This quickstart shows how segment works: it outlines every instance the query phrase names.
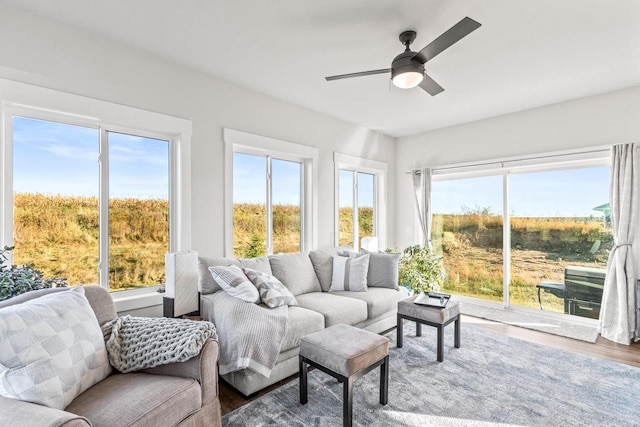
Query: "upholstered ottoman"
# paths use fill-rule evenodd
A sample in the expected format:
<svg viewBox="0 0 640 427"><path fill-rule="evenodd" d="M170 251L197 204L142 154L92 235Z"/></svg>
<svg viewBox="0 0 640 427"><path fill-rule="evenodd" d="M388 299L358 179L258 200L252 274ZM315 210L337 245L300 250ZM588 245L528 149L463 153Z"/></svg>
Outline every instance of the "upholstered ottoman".
<svg viewBox="0 0 640 427"><path fill-rule="evenodd" d="M397 319L397 348L403 347L403 319L405 319L416 322L416 334L419 338L422 334L421 328L422 324L437 327L437 361L441 363L444 359L443 341L444 335L444 327L455 321L454 342L455 348L460 348L460 312L458 302L450 300L445 308L439 308L416 304L413 302L416 296L402 300L398 302Z"/></svg>
<svg viewBox="0 0 640 427"><path fill-rule="evenodd" d="M354 381L379 366L381 367L380 384L380 403L386 405L388 401L388 380L389 370L388 339L377 334L344 324L338 324L305 336L301 338L299 358L300 400L302 404L307 404L307 373L309 364L332 376L344 384L343 389L343 426L352 426L352 393Z"/></svg>

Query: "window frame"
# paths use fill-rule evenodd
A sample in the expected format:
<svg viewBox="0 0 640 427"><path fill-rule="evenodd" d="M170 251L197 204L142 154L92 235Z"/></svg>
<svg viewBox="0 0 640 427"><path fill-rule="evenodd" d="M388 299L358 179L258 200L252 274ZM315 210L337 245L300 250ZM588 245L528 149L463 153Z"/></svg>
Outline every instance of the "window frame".
<svg viewBox="0 0 640 427"><path fill-rule="evenodd" d="M267 234L266 238L267 248L267 255L271 254L273 246L272 233L271 161L273 159L297 162L301 164L301 209L300 252L308 252L313 249L317 238L317 165L319 152L317 148L231 129L223 128L223 137L225 145L224 200L224 252L226 257L233 257L233 156L234 152L264 157L267 159L266 178L266 186Z"/></svg>
<svg viewBox="0 0 640 427"><path fill-rule="evenodd" d="M354 204L353 213L353 221L354 239L353 249L359 252L360 244L358 214L358 184L357 186L358 173L362 173L369 174L374 176L374 204L373 208L374 222L373 226L374 230L374 236L378 238L378 248L385 248L387 247L386 212L387 205L386 198L386 193L388 166L387 163L346 154L337 152L334 152L334 245L339 246L339 174L340 170L347 170L353 172L353 200Z"/></svg>
<svg viewBox="0 0 640 427"><path fill-rule="evenodd" d="M0 217L0 245L13 246L13 116L19 116L95 129L99 131L99 154L97 159L100 176L99 181L99 236L99 285L108 290L109 249L108 232L108 157L106 132L114 132L169 141L169 252L189 249L191 244L190 205L190 183L189 166L192 123L187 120L81 96L33 86L0 78L0 115L2 119L0 150L2 157L0 164L0 206L2 210ZM113 294L125 299L143 300L152 293L157 295L159 285L120 291ZM140 307L150 305L131 301L126 307ZM153 304L158 303L157 298L153 298Z"/></svg>

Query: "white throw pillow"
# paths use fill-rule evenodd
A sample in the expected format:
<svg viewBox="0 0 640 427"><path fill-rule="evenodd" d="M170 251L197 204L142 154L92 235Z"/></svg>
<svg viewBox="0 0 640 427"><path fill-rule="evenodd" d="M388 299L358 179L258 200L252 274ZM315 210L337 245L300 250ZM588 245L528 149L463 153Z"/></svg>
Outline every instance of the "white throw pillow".
<svg viewBox="0 0 640 427"><path fill-rule="evenodd" d="M225 292L231 296L250 303L256 303L260 302L260 297L257 289L248 279L243 272L241 268L235 265L228 266L213 266L208 268L214 279Z"/></svg>
<svg viewBox="0 0 640 427"><path fill-rule="evenodd" d="M367 291L367 277L369 262L369 254L356 257L351 257L335 256L333 259L333 266L332 279L330 291L348 291L363 292Z"/></svg>
<svg viewBox="0 0 640 427"><path fill-rule="evenodd" d="M86 298L82 286L72 290L53 293L18 304L0 309L0 392L2 396L62 410L84 391L107 377L111 371L102 333L97 319Z"/></svg>
<svg viewBox="0 0 640 427"><path fill-rule="evenodd" d="M297 301L291 292L275 277L264 272L248 268L244 268L245 274L258 290L263 303L272 308L285 305L289 306L298 305Z"/></svg>

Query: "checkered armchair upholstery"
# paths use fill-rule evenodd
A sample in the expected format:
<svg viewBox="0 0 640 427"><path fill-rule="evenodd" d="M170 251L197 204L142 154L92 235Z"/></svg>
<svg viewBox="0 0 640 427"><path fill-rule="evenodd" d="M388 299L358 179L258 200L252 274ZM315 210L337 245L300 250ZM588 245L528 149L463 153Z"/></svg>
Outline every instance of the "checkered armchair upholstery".
<svg viewBox="0 0 640 427"><path fill-rule="evenodd" d="M165 365L143 371L125 374L116 371L75 398L64 410L60 410L0 396L0 425L15 426L63 426L67 427L84 426L221 426L220 405L218 395L218 374L217 365L219 354L218 343L208 339L198 356L185 362ZM112 298L107 291L98 286L84 286L85 294L100 325L117 317ZM0 317L4 307L21 303L54 292L65 292L67 289L49 289L30 292L0 303Z"/></svg>

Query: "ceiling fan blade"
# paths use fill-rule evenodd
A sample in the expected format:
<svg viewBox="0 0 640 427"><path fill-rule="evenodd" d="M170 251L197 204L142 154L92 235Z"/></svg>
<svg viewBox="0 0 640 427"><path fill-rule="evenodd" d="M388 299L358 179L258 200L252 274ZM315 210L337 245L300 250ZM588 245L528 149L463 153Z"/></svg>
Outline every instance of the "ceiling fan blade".
<svg viewBox="0 0 640 427"><path fill-rule="evenodd" d="M432 59L440 53L454 44L481 26L481 24L467 16L460 21L418 52L413 58L423 63L423 64Z"/></svg>
<svg viewBox="0 0 640 427"><path fill-rule="evenodd" d="M373 70L361 72L345 74L333 76L325 77L326 80L329 81L348 78L365 76L379 74L390 73L392 69L388 68L384 69Z"/></svg>
<svg viewBox="0 0 640 427"><path fill-rule="evenodd" d="M419 85L420 87L432 96L434 96L445 90L438 83L425 73L423 79Z"/></svg>

